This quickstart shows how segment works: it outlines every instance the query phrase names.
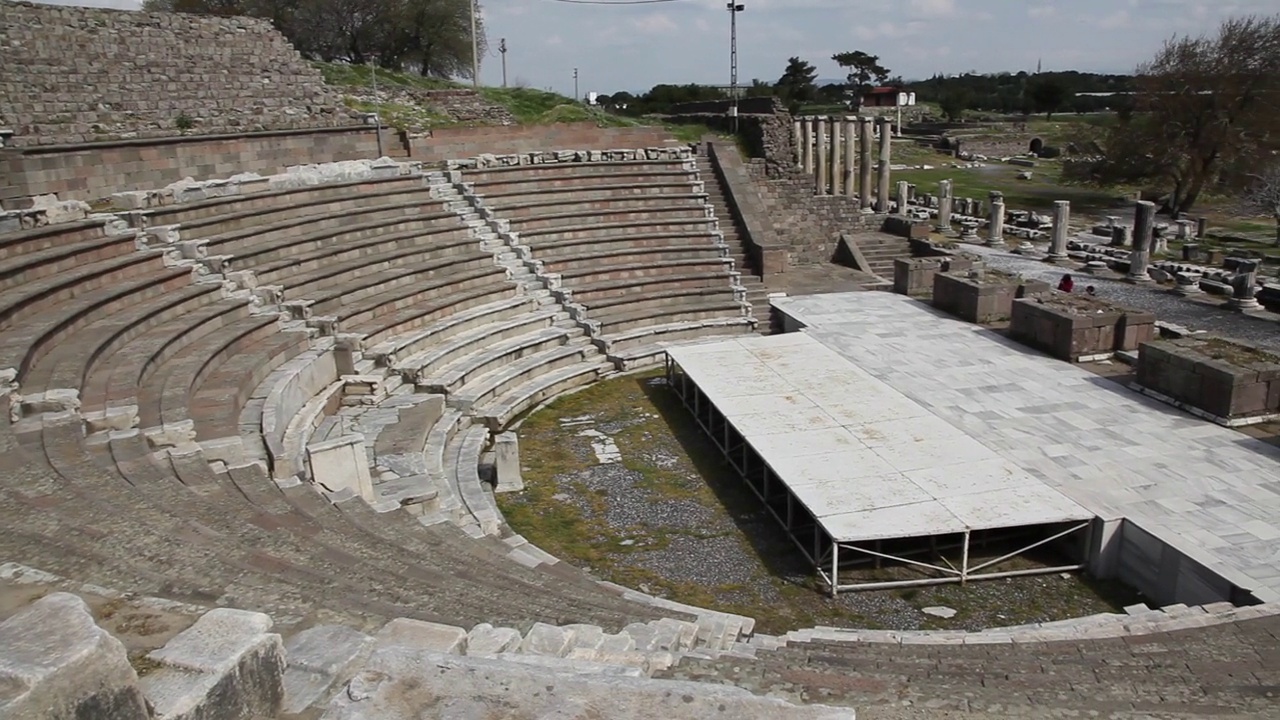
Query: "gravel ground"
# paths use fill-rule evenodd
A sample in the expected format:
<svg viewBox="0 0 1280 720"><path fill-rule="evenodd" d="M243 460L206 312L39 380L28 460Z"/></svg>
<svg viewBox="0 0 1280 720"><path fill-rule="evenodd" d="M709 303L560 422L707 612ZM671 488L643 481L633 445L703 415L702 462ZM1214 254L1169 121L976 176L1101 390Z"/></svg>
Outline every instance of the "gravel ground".
<svg viewBox="0 0 1280 720"><path fill-rule="evenodd" d="M833 600L818 587L814 570L783 530L729 466L720 461L717 450L658 379L649 379L647 397L633 377L601 383L576 397L570 425L541 418L520 431L527 483L542 483L550 502L533 508L529 526L513 528L556 553L554 534L570 523L556 520L566 507L582 519L593 558L574 558L566 545L560 555L608 579L651 593L757 618L759 631L773 633L818 625L894 629L978 629L1115 611L1136 599L1131 592L1114 586L1095 586L1078 575L1058 574L919 588L846 593ZM618 444L622 462L597 463L586 430L602 431ZM578 459L570 470L561 463L554 472L540 478L538 448L555 448L560 464L566 456ZM921 612L930 605L957 609L956 617L944 620ZM503 504L523 502L520 496L505 496ZM555 405L540 412L557 413Z"/></svg>
<svg viewBox="0 0 1280 720"><path fill-rule="evenodd" d="M1118 279L1073 272L1078 292L1088 285L1095 286L1098 296L1125 305L1154 313L1158 319L1187 327L1194 330L1204 330L1227 337L1255 343L1280 350L1280 318L1270 312L1256 318L1213 305L1182 298L1166 288L1134 285ZM1047 264L1042 261L994 248L965 244L962 249L982 256L988 267L1050 282L1054 287L1067 269Z"/></svg>

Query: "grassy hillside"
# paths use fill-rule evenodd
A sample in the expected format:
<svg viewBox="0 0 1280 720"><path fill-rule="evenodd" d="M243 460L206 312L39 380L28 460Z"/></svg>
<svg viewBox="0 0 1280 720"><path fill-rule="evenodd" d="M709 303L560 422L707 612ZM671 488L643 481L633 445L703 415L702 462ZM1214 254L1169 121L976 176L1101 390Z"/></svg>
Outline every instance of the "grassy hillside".
<svg viewBox="0 0 1280 720"><path fill-rule="evenodd" d="M472 89L470 84L381 69L376 70L377 101L372 101L375 74L372 67L316 62L327 83L347 95L348 106L367 112L377 112L387 125L409 130L445 127L473 124L456 122L444 113L427 105L408 102L396 90ZM539 125L576 122L592 122L605 127L664 126L657 118L635 118L619 116L581 103L557 93L528 88L479 87L478 93L488 103L505 108L521 125ZM665 125L678 140L693 141L710 132L707 128L699 126ZM358 93L363 99L351 96Z"/></svg>

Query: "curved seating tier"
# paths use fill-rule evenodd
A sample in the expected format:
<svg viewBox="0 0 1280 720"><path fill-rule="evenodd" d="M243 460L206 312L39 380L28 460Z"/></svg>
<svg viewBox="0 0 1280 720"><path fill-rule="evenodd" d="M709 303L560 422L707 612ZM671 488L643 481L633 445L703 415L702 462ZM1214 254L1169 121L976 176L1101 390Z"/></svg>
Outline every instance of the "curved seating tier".
<svg viewBox="0 0 1280 720"><path fill-rule="evenodd" d="M482 215L495 221L513 247L518 247L555 289L559 298L578 305L597 345L608 352L624 334L634 341L636 330L645 329L655 338L671 331L686 337L751 331L755 323L738 287L736 274L692 161L677 159L612 162L544 162L462 170L462 181ZM597 300L620 298L628 295L644 295L645 306L622 313L613 302L597 307ZM649 354L634 354L627 366L655 359L661 353L656 343ZM620 361L610 352L610 359L621 368Z"/></svg>
<svg viewBox="0 0 1280 720"><path fill-rule="evenodd" d="M493 209L480 208L443 174L408 172L389 177L227 195L108 216L0 236L0 368L12 368L17 420L0 431L0 511L3 557L103 587L203 604L242 607L271 613L280 628L305 627L324 618L368 630L399 616L463 626L496 623L527 631L535 624L591 623L609 631L651 632L646 623L697 620L688 610L609 585L542 553L505 527L494 501L490 458L494 436L531 407L614 372L600 329L622 336L743 317L699 187L681 163L645 162L591 168L586 190L577 171L509 207L530 221L530 237L547 239L542 259L494 231ZM315 482L309 451L354 436L372 480L369 496ZM599 288L599 319L557 298L592 281L625 283L618 295ZM637 304L610 300L645 290L653 280L661 289Z"/></svg>

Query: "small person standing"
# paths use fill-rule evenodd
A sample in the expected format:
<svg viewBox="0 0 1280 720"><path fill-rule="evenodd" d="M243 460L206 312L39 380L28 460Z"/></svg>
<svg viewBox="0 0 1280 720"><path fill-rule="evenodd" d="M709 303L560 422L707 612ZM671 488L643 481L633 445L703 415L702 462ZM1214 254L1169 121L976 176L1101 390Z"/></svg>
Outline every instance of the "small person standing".
<svg viewBox="0 0 1280 720"><path fill-rule="evenodd" d="M1064 292L1069 293L1073 292L1074 284L1073 277L1069 274L1064 274L1057 287L1058 290Z"/></svg>

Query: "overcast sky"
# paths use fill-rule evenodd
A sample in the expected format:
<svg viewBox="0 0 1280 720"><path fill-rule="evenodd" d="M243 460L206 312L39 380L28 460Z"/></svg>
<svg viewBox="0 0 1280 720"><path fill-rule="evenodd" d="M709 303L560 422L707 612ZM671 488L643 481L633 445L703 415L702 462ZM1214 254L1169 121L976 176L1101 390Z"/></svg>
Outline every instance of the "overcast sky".
<svg viewBox="0 0 1280 720"><path fill-rule="evenodd" d="M836 0L738 0L746 6L738 16L739 78L744 85L754 78L777 80L791 55L816 64L823 79L841 76L831 54L859 49L877 55L892 72L910 79L945 73L1034 70L1039 60L1045 69L1129 73L1136 64L1150 57L1168 36L1213 30L1221 19L1234 15L1276 12L1277 0ZM580 92L643 91L658 83L729 83L729 17L725 0L680 0L623 6L573 4L556 0L482 0L492 50L482 62L482 82L497 85L502 77L497 41L506 37L508 81L572 94L574 67L578 68ZM139 0L45 0L53 3L138 8Z"/></svg>

